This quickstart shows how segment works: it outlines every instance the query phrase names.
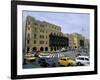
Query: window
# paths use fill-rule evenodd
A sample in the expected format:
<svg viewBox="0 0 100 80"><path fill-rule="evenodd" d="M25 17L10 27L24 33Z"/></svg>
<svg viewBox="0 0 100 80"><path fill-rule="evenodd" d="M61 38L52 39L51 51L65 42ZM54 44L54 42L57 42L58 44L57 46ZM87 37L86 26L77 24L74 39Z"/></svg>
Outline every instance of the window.
<svg viewBox="0 0 100 80"><path fill-rule="evenodd" d="M84 58L77 58L80 60L84 60Z"/></svg>
<svg viewBox="0 0 100 80"><path fill-rule="evenodd" d="M44 33L44 30L41 29L40 32Z"/></svg>
<svg viewBox="0 0 100 80"><path fill-rule="evenodd" d="M30 30L30 27L28 27L28 30Z"/></svg>
<svg viewBox="0 0 100 80"><path fill-rule="evenodd" d="M34 25L39 25L36 23L34 23Z"/></svg>
<svg viewBox="0 0 100 80"><path fill-rule="evenodd" d="M47 40L46 43L47 45Z"/></svg>
<svg viewBox="0 0 100 80"><path fill-rule="evenodd" d="M42 24L39 26L44 27L44 25Z"/></svg>
<svg viewBox="0 0 100 80"><path fill-rule="evenodd" d="M89 61L88 57L87 59L86 57L85 60Z"/></svg>
<svg viewBox="0 0 100 80"><path fill-rule="evenodd" d="M45 51L48 51L48 47L45 47Z"/></svg>
<svg viewBox="0 0 100 80"><path fill-rule="evenodd" d="M40 37L41 39L41 34Z"/></svg>
<svg viewBox="0 0 100 80"><path fill-rule="evenodd" d="M56 52L56 47L54 49Z"/></svg>
<svg viewBox="0 0 100 80"><path fill-rule="evenodd" d="M44 44L44 41L40 41L40 44Z"/></svg>
<svg viewBox="0 0 100 80"><path fill-rule="evenodd" d="M34 28L34 31L37 31L37 28Z"/></svg>
<svg viewBox="0 0 100 80"><path fill-rule="evenodd" d="M36 39L36 34L34 34L34 38Z"/></svg>
<svg viewBox="0 0 100 80"><path fill-rule="evenodd" d="M62 59L60 60L66 61L66 59Z"/></svg>
<svg viewBox="0 0 100 80"><path fill-rule="evenodd" d="M27 44L29 44L29 40L27 40Z"/></svg>
<svg viewBox="0 0 100 80"><path fill-rule="evenodd" d="M35 47L33 47L33 51L36 51L38 49Z"/></svg>
<svg viewBox="0 0 100 80"><path fill-rule="evenodd" d="M34 44L36 44L36 40L34 40Z"/></svg>
<svg viewBox="0 0 100 80"><path fill-rule="evenodd" d="M44 35L40 35L40 38L44 38Z"/></svg>
<svg viewBox="0 0 100 80"><path fill-rule="evenodd" d="M28 38L30 38L30 34L28 34Z"/></svg>
<svg viewBox="0 0 100 80"><path fill-rule="evenodd" d="M47 40L47 35L46 38Z"/></svg>
<svg viewBox="0 0 100 80"><path fill-rule="evenodd" d="M44 51L44 48L42 47L41 46L40 51Z"/></svg>
<svg viewBox="0 0 100 80"><path fill-rule="evenodd" d="M32 29L33 34L34 32L37 33L38 31L39 30L35 27L33 28Z"/></svg>
<svg viewBox="0 0 100 80"><path fill-rule="evenodd" d="M27 47L27 52L29 52L29 47Z"/></svg>
<svg viewBox="0 0 100 80"><path fill-rule="evenodd" d="M51 51L53 51L53 48L51 46Z"/></svg>

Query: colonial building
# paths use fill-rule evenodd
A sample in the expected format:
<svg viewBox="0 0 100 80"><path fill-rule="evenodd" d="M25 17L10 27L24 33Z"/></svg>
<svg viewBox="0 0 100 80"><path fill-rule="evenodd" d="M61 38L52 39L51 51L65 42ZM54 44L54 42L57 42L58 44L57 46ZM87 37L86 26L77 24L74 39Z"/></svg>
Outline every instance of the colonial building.
<svg viewBox="0 0 100 80"><path fill-rule="evenodd" d="M25 51L28 52L34 50L32 51L36 50L37 52L37 50L45 52L55 51L64 47L65 47L65 48L69 46L69 41L68 37L64 36L62 32L61 31L61 27L47 22L43 21L36 20L34 17L28 16L27 17L26 21L25 38Z"/></svg>
<svg viewBox="0 0 100 80"><path fill-rule="evenodd" d="M89 49L89 40L85 38L85 37L80 34L76 33L72 33L70 34L66 34L66 38L67 36L69 40L69 47L73 49L85 48Z"/></svg>

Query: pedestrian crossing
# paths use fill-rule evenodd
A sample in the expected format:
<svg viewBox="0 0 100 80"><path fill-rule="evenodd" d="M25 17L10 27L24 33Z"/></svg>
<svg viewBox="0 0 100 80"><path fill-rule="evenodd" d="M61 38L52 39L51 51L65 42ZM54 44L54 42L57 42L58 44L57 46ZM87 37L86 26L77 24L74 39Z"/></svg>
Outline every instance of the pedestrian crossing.
<svg viewBox="0 0 100 80"><path fill-rule="evenodd" d="M49 54L48 53L49 57L54 58L56 57L57 58L63 57L65 55L60 53L55 53L53 54Z"/></svg>

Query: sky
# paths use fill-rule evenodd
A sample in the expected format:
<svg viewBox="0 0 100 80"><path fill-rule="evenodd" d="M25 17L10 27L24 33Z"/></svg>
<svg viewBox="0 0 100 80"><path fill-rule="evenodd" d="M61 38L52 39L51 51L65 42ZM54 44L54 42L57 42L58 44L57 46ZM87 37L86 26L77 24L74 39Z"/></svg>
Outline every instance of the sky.
<svg viewBox="0 0 100 80"><path fill-rule="evenodd" d="M46 12L40 11L42 12L38 11L40 12L32 11L23 11L23 23L25 23L27 15L28 16L32 16L36 18L37 20L44 21L57 25L61 27L61 32L66 33L73 33L74 32L79 33L83 35L87 38L89 39L90 37L90 15L85 13L74 13L60 12Z"/></svg>

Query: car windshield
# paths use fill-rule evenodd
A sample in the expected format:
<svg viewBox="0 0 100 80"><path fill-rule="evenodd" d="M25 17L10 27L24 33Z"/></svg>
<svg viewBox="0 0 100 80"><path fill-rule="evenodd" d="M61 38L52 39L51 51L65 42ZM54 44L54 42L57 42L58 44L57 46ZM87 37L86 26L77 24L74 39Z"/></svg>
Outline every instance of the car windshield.
<svg viewBox="0 0 100 80"><path fill-rule="evenodd" d="M78 58L80 60L84 60L84 58L80 58L82 57Z"/></svg>
<svg viewBox="0 0 100 80"><path fill-rule="evenodd" d="M71 58L67 58L67 60L71 60Z"/></svg>

